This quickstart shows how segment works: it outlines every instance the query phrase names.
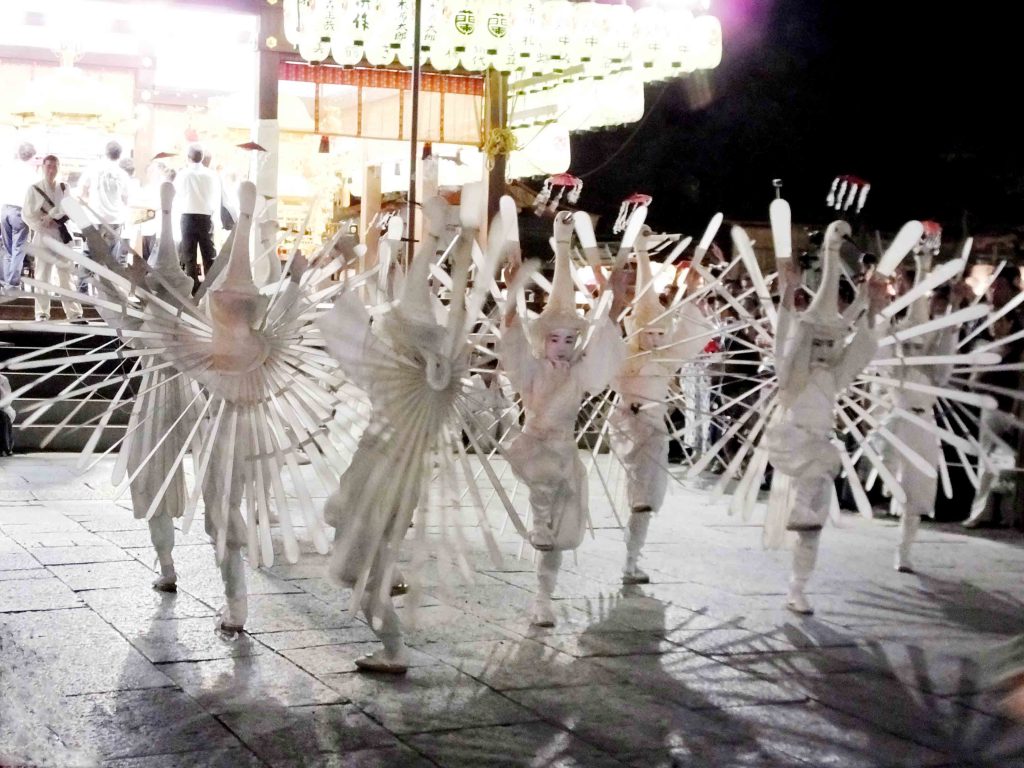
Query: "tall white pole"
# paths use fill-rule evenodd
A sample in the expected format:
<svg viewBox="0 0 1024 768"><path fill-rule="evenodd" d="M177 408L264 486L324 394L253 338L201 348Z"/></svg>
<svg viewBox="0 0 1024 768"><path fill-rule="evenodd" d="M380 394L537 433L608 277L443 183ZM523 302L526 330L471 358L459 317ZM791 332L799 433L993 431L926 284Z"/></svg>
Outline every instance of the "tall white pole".
<svg viewBox="0 0 1024 768"><path fill-rule="evenodd" d="M412 90L412 105L410 147L410 161L407 222L408 228L408 237L406 255L406 264L411 263L415 245L416 199L417 176L419 99L421 84L421 61L420 54L421 32L421 0L414 0L413 49Z"/></svg>

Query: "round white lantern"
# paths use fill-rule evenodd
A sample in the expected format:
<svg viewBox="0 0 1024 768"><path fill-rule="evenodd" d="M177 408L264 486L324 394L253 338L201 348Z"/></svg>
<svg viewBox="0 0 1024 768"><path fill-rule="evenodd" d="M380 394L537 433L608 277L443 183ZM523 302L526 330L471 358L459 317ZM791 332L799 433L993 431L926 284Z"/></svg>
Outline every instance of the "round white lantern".
<svg viewBox="0 0 1024 768"><path fill-rule="evenodd" d="M692 30L692 37L696 68L703 69L712 69L718 66L721 61L722 53L722 30L720 22L716 17L709 15L703 15L695 18Z"/></svg>
<svg viewBox="0 0 1024 768"><path fill-rule="evenodd" d="M520 148L509 155L507 171L508 178L520 178L538 176L547 176L566 172L570 166L571 160L569 133L565 128L557 124L551 124L540 127L528 128L514 131Z"/></svg>

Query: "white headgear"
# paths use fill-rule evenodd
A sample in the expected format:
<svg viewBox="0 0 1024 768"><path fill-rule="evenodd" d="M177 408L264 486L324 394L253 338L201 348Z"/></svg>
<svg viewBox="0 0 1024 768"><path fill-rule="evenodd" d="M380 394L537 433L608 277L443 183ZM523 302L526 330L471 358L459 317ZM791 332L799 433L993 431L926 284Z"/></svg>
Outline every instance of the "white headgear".
<svg viewBox="0 0 1024 768"><path fill-rule="evenodd" d="M808 345L810 365L829 365L835 362L842 351L842 343L848 329L839 311L838 296L840 272L839 253L844 238L850 234L850 227L847 222L839 220L831 223L826 231L822 247L822 278L817 292L807 310L800 314L798 321L798 332L802 337L799 346Z"/></svg>
<svg viewBox="0 0 1024 768"><path fill-rule="evenodd" d="M579 334L586 328L587 322L576 312L575 290L569 253L569 240L574 225L571 213L563 212L556 217L555 226L555 267L551 291L544 308L540 314L530 325L531 337L536 349L541 350L548 335L557 329L571 330ZM564 222L560 217L567 217Z"/></svg>
<svg viewBox="0 0 1024 768"><path fill-rule="evenodd" d="M424 238L424 243L414 256L402 285L399 301L380 321L382 329L397 347L414 350L422 349L438 354L443 354L446 331L445 312L430 291L430 267L435 255L436 237Z"/></svg>
<svg viewBox="0 0 1024 768"><path fill-rule="evenodd" d="M171 213L175 187L169 182L163 182L160 187L161 209L161 223L160 236L156 248L148 262L152 271L158 273L163 282L174 288L180 294L187 297L191 294L193 285L192 279L182 270L174 240ZM161 281L152 276L147 276L146 282L150 290L158 295L163 293Z"/></svg>
<svg viewBox="0 0 1024 768"><path fill-rule="evenodd" d="M646 245L646 236L643 232L637 239L635 244L636 262L636 296L630 312L625 321L627 332L631 335L633 347L637 345L637 335L642 331L647 331L667 333L671 330L671 318L663 306L654 287L650 260Z"/></svg>

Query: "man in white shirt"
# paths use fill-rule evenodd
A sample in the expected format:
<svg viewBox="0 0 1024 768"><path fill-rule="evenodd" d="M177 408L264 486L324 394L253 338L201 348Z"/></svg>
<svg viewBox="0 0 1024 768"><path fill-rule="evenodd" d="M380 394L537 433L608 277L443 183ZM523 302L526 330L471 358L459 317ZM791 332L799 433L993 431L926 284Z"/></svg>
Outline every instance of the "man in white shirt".
<svg viewBox="0 0 1024 768"><path fill-rule="evenodd" d="M47 155L42 161L42 177L28 187L24 195L22 213L24 221L33 231L33 242L38 243L45 236L67 243L70 236L65 227L67 219L61 207L66 190L66 185L57 181L60 160L54 155ZM55 284L69 293L74 290L69 269L65 262L59 264L39 258L36 266L35 277L38 282ZM76 323L84 323L82 305L67 295L61 295L61 301L66 319ZM36 320L43 321L49 319L51 301L49 292L36 289L35 308Z"/></svg>
<svg viewBox="0 0 1024 768"><path fill-rule="evenodd" d="M219 212L220 198L219 182L215 173L203 165L204 152L201 146L195 144L189 147L187 155L189 162L176 176L174 181L175 191L174 206L180 212L181 232L180 255L184 271L193 279L193 295L198 289L199 283L197 260L197 247L202 257L204 279L209 274L216 252L213 240L213 216Z"/></svg>
<svg viewBox="0 0 1024 768"><path fill-rule="evenodd" d="M105 158L84 174L79 189L81 199L88 204L96 214L100 222L111 228L116 234L112 255L119 263L124 264L126 260L122 247L121 238L127 215L127 205L129 189L129 176L119 163L123 150L119 142L113 140L107 143L105 150Z"/></svg>
<svg viewBox="0 0 1024 768"><path fill-rule="evenodd" d="M0 228L2 232L3 256L0 271L0 286L20 287L22 271L26 253L25 248L30 229L24 222L21 215L22 206L27 188L37 180L37 171L33 162L36 152L34 145L25 141L18 147L16 160L5 168L2 174L0 198Z"/></svg>

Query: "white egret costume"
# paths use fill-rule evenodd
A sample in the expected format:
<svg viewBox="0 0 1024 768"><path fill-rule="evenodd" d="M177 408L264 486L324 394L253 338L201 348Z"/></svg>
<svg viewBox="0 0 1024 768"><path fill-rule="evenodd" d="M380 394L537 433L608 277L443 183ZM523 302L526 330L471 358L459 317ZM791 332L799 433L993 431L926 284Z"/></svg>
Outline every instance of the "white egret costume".
<svg viewBox="0 0 1024 768"><path fill-rule="evenodd" d="M178 417L191 409L190 381L171 369L164 367L143 373L121 451L126 458L125 468L129 474L133 513L136 519L146 519L162 573L152 586L159 591L176 591L177 576L172 557L175 536L174 521L184 514L188 498L183 465L175 461L196 419L197 411L193 409L189 419ZM149 262L150 270L144 279L147 288L156 296L173 306L190 299L192 280L181 268L174 240L171 212L174 190L172 183L166 182L160 186L161 216L160 239ZM174 325L175 317L156 303L142 300L151 316L121 327L134 327L144 332L156 332ZM109 281L99 280L103 294L116 289ZM105 310L102 314L108 323L115 324L119 320L114 314Z"/></svg>
<svg viewBox="0 0 1024 768"><path fill-rule="evenodd" d="M816 561L821 531L833 503L833 480L841 468L839 450L834 444L836 398L869 363L879 343L869 314L858 319L853 337L847 342L848 324L838 311L839 251L844 236L849 234L849 225L839 220L828 225L822 249L823 273L819 289L807 311L795 313L784 304L779 308L775 353L779 390L780 410L774 424L767 431L765 437L768 459L775 469L768 508L786 511L786 529L799 533L793 556L788 606L799 614L812 612L804 591Z"/></svg>
<svg viewBox="0 0 1024 768"><path fill-rule="evenodd" d="M709 324L693 302L684 303L674 310L665 310L653 289L650 261L641 236L637 241L636 299L626 320L629 355L611 385L619 396L610 417L611 446L626 472L627 497L630 513L626 536L626 560L622 580L629 584L647 583L650 579L637 565L646 539L652 513L660 510L666 494L668 479L668 402L670 386L684 363L698 356L707 342Z"/></svg>
<svg viewBox="0 0 1024 768"><path fill-rule="evenodd" d="M523 430L504 451L516 476L528 487L532 519L529 542L541 552L537 568L539 590L532 613L533 622L542 626L553 626L554 616L551 602L563 551L575 549L582 542L588 519L587 474L578 452L575 428L579 409L587 393L601 392L609 383L625 357L625 346L618 329L606 315L595 321L589 338L580 343L588 324L576 311L569 252L573 226L570 214L558 214L555 225L555 272L550 295L542 313L530 323L530 338L523 326L525 319L516 317L503 330L499 350L502 366L512 386L520 395L525 418ZM543 356L547 335L559 330L576 332L578 345L575 359L566 365L554 363Z"/></svg>
<svg viewBox="0 0 1024 768"><path fill-rule="evenodd" d="M471 399L464 383L469 367L468 331L478 323L483 297L493 283L499 252L490 247L486 266L477 272L472 291L466 294L471 255L479 225L480 185L467 185L463 192L462 231L452 247L452 303L445 310L428 284L439 238L445 229L447 205L438 197L423 206L430 227L402 285L399 301L374 322L356 293L347 291L337 297L332 311L317 321L327 347L349 379L368 395L373 410L350 463L325 506L325 518L336 530L328 571L333 581L353 588L353 606L358 606L385 648L355 661L359 669L404 674L408 663L399 619L390 599L403 540L418 509L412 573L408 573L410 598L414 601L420 590L415 568L426 561L426 535L432 475L442 487L453 481L449 452L465 432L474 434ZM454 559L468 569L465 553L456 552ZM492 232L499 236L501 227L492 223ZM449 560L447 550L437 560Z"/></svg>
<svg viewBox="0 0 1024 768"><path fill-rule="evenodd" d="M915 384L939 388L947 384L953 369L952 362L929 365L911 365L899 366L889 374L901 383L892 389L894 408L886 423L887 428L929 467L937 467L940 460L940 439L936 433L937 427L934 411L938 398L936 393L908 387ZM894 452L896 464L894 473L906 496L905 504L893 497L891 511L901 516L900 539L895 558L895 569L912 574L911 548L923 516L934 516L938 479L936 474L923 472L901 452ZM899 357L948 357L954 353L957 338L955 326L896 342ZM903 325L911 327L930 320L930 297L925 295L913 301ZM918 253L915 285L923 282L930 268L930 254Z"/></svg>

